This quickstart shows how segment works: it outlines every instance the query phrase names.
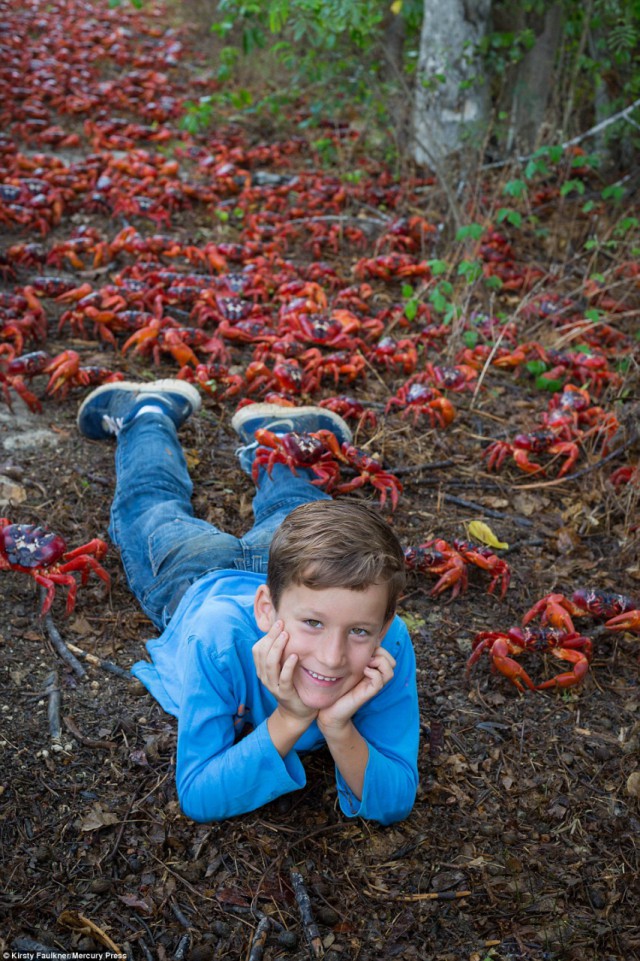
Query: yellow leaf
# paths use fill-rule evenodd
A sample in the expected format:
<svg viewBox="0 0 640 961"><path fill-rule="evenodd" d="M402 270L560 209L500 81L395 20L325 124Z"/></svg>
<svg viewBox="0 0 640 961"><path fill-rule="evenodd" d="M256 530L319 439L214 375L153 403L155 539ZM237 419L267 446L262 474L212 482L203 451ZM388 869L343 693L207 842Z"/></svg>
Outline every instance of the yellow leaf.
<svg viewBox="0 0 640 961"><path fill-rule="evenodd" d="M500 549L508 549L508 543L499 541L496 536L488 525L481 521L470 521L467 526L467 531L468 535L474 538L487 546Z"/></svg>
<svg viewBox="0 0 640 961"><path fill-rule="evenodd" d="M391 12L396 15L397 15L401 12L403 4L402 0L394 0L390 7Z"/></svg>

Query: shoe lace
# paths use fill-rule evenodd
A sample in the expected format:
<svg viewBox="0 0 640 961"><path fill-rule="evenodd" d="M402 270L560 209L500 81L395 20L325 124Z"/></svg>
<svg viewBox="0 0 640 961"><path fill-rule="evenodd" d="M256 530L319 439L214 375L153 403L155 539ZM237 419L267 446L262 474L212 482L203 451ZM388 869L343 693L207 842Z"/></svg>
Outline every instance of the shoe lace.
<svg viewBox="0 0 640 961"><path fill-rule="evenodd" d="M105 413L102 418L102 425L105 431L106 431L117 436L123 427L124 418L120 417L114 417Z"/></svg>

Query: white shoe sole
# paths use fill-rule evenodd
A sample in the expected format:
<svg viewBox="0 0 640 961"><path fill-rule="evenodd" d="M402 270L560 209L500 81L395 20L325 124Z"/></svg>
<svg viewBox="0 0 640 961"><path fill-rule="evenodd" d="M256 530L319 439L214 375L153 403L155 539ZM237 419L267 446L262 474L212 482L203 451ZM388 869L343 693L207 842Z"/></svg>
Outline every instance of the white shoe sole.
<svg viewBox="0 0 640 961"><path fill-rule="evenodd" d="M233 416L231 420L231 426L239 435L246 423L254 419L285 420L308 414L315 416L321 416L333 423L349 444L352 440L352 432L342 417L328 409L315 406L288 407L281 405L269 403L256 403L240 408Z"/></svg>
<svg viewBox="0 0 640 961"><path fill-rule="evenodd" d="M121 390L139 393L141 395L158 393L160 391L167 391L180 395L189 401L195 412L199 410L202 402L200 394L194 386L185 381L174 379L165 379L153 382L145 383L121 381L111 382L100 386L93 390L85 399L78 410L77 420L78 424L82 413L86 405L96 397L108 391Z"/></svg>

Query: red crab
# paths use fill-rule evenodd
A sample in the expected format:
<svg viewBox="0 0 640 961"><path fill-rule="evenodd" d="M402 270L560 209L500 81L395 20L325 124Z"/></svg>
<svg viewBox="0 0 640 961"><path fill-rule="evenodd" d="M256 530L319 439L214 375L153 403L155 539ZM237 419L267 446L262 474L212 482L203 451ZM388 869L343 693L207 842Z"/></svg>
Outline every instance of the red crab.
<svg viewBox="0 0 640 961"><path fill-rule="evenodd" d="M309 467L317 476L312 483L336 494L348 493L368 483L380 492L380 506L384 506L389 496L393 510L397 505L399 496L403 488L399 480L383 468L379 461L352 445L345 443L341 444L332 432L324 429L314 433L302 433L292 432L282 435L277 435L267 430L257 430L255 435L259 445L253 464L253 476L256 481L260 466L265 466L269 474L275 463L284 463L295 472L295 467ZM340 464L354 469L358 475L349 481L340 481Z"/></svg>
<svg viewBox="0 0 640 961"><path fill-rule="evenodd" d="M510 582L511 574L508 564L487 548L460 540L455 540L452 545L438 537L415 547L411 546L404 549L406 567L410 570L436 575L440 577L430 594L435 597L451 587L452 599L465 590L468 584L468 565L472 564L488 572L493 576L487 593L492 593L500 583L501 598L504 598Z"/></svg>
<svg viewBox="0 0 640 961"><path fill-rule="evenodd" d="M417 546L411 546L404 548L405 563L408 570L431 574L440 577L430 594L435 597L451 587L452 593L452 599L465 590L468 583L467 565L459 552L451 548L447 542L441 539L436 539Z"/></svg>
<svg viewBox="0 0 640 961"><path fill-rule="evenodd" d="M531 690L542 690L552 688L569 688L581 683L587 673L592 652L592 643L589 637L555 628L542 628L538 629L513 627L507 632L479 632L471 643L473 649L466 666L467 675L485 650L490 657L493 669L508 678L520 692L524 692L523 684ZM572 670L557 675L536 686L528 674L514 658L524 652L548 653L560 660L573 664Z"/></svg>
<svg viewBox="0 0 640 961"><path fill-rule="evenodd" d="M44 372L45 368L50 361L49 355L43 351L39 351L14 357L12 349L7 345L0 345L0 390L8 407L12 411L11 389L17 393L32 412L42 412L42 406L38 398L25 386L24 379L33 377Z"/></svg>
<svg viewBox="0 0 640 961"><path fill-rule="evenodd" d="M68 616L74 610L78 585L71 572L81 571L81 584L85 585L91 570L109 586L111 577L98 562L108 550L106 542L96 538L68 552L64 537L45 526L14 524L6 518L0 518L0 570L12 570L27 574L47 591L42 605L41 616L46 615L53 604L56 584L67 584L68 592L65 611Z"/></svg>
<svg viewBox="0 0 640 961"><path fill-rule="evenodd" d="M347 395L339 395L325 398L319 401L319 406L334 411L344 418L349 419L353 418L358 420L358 427L365 425L375 428L377 425L377 417L375 411L371 408L366 408L361 402L354 398Z"/></svg>
<svg viewBox="0 0 640 961"><path fill-rule="evenodd" d="M531 461L529 455L533 453L538 455L542 453L553 456L564 456L565 460L557 476L562 477L570 471L578 459L580 451L578 445L572 441L564 441L560 440L556 431L549 429L540 429L529 433L516 435L511 443L504 441L495 441L488 446L483 453L489 470L500 470L506 459L510 454L518 467L525 472L545 474L545 470L541 464Z"/></svg>
<svg viewBox="0 0 640 961"><path fill-rule="evenodd" d="M443 397L437 388L428 386L425 382L428 378L428 374L420 373L412 376L406 382L387 403L385 413L389 412L395 407L404 408L401 416L406 417L411 413L415 424L422 415L428 417L432 427L446 428L455 418L456 412L454 406L447 398Z"/></svg>
<svg viewBox="0 0 640 961"><path fill-rule="evenodd" d="M270 476L275 463L285 464L296 474L296 467L305 467L311 469L316 476L316 480L312 481L314 485L323 486L330 490L335 484L339 476L339 465L336 459L341 457L339 442L333 433L327 430L310 433L291 432L279 435L265 429L258 429L255 436L259 446L254 458L252 472L253 480L257 483L260 466L264 466Z"/></svg>
<svg viewBox="0 0 640 961"><path fill-rule="evenodd" d="M395 510L403 487L398 478L385 470L377 459L368 455L364 451L349 444L341 444L341 451L346 464L357 471L357 476L352 480L338 484L335 489L338 494L350 492L369 483L380 493L380 506L384 507L388 495L391 502L391 509Z"/></svg>
<svg viewBox="0 0 640 961"><path fill-rule="evenodd" d="M575 630L572 618L588 615L597 620L604 620L606 629L616 631L626 630L640 633L640 605L625 595L587 588L574 591L571 599L560 593L549 594L538 601L524 616L522 622L524 626L537 616L541 614L541 624L571 632Z"/></svg>

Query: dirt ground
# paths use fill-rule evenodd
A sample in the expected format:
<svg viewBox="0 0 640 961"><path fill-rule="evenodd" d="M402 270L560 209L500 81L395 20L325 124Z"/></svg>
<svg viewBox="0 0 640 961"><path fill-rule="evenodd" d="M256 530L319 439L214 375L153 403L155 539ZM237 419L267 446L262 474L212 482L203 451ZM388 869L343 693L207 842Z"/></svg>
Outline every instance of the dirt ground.
<svg viewBox="0 0 640 961"><path fill-rule="evenodd" d="M345 818L339 811L330 756L322 752L303 758L309 782L303 790L247 815L214 825L196 825L180 814L174 784L176 725L135 681L99 665L96 658L126 670L145 654L144 643L155 632L129 593L114 548L104 558L112 589L91 576L68 619L59 588L49 621L39 618L40 596L32 580L17 573L2 573L0 599L0 946L4 957L24 957L33 941L62 953L120 951L136 961L208 961L212 959L302 959L315 956L292 885L292 869L303 877L326 961L410 961L626 961L640 957L638 846L640 702L638 635L609 632L589 617L577 626L595 642L590 670L580 686L520 693L482 657L468 676L464 669L478 631L508 631L545 594L593 587L639 597L638 484L611 485L611 471L637 462L638 306L637 271L614 272L620 261L600 267L618 307L601 305L602 321L623 336L606 356L622 373L593 401L621 423L609 458L596 443L580 443L580 459L563 480L549 457L545 476L524 474L510 460L500 473L489 471L482 454L489 441L531 429L551 400L522 369L487 367L479 391L449 392L457 416L446 429L383 408L408 375L370 364L364 376L340 389L373 406L379 421L358 429L358 443L377 453L405 485L395 512L384 509L404 545L466 537L471 521L484 521L508 548L495 550L510 565L511 584L504 600L488 593L488 573L471 567L467 591L430 596L436 578L412 572L401 608L416 647L421 710L420 789L408 820L390 827ZM29 382L44 409L31 413L11 391L12 411L0 396L0 512L16 523L48 523L74 547L106 534L113 483L113 445L87 442L77 432L74 417L87 388L73 386L66 397L46 396L47 376ZM202 412L187 423L182 435L194 479L196 513L237 534L248 527L253 486L234 461L236 438L229 424L239 398L220 399L204 393ZM48 250L85 222L111 240L123 225L72 203L58 225L42 238L25 227L0 223L2 293L15 295L39 275L60 275L99 287L136 259L126 254L99 268L13 263L7 251L14 244L36 241ZM42 296L48 322L46 349L51 356L72 348L84 363L122 372L129 380L176 375L174 358L126 354L95 336L57 327L62 305ZM512 314L523 300L575 291L578 268L556 272L557 260L523 234L512 237L521 273L532 258L542 274L536 286L492 295L495 308ZM160 228L183 242L246 238L195 201ZM372 279L371 315L402 301L402 278ZM325 254L351 284L355 262L373 251L353 248L343 239ZM531 652L519 659L537 684L571 665ZM562 335L540 314L527 328L521 314L518 341L537 339L553 346ZM52 644L52 630L95 660L82 660L83 677L63 662ZM407 193L395 216L414 214L418 200L434 212L443 201L435 184L431 193ZM429 346L430 362L455 363L456 341ZM297 237L286 254L301 269L316 259ZM50 737L51 689L60 696L61 738ZM548 214L549 235L568 233L567 208ZM258 140L257 131L228 129L245 148ZM136 37L141 15L122 9L118 14ZM246 368L251 348L233 345L236 368ZM262 918L271 919L263 954L255 933ZM153 222L129 215L141 235L157 232ZM29 157L42 147L15 134L20 150ZM76 153L60 148L63 159L87 155L84 140ZM29 16L48 17L48 6L32 4ZM336 392L329 383L306 402ZM367 487L356 495L375 503L376 494ZM480 293L467 310L487 309ZM106 4L94 4L95 18L106 17ZM318 186L335 171L318 169ZM45 35L33 20L31 41ZM576 244L585 223L575 216ZM280 172L272 153L263 165ZM317 157L299 161L304 172Z"/></svg>

